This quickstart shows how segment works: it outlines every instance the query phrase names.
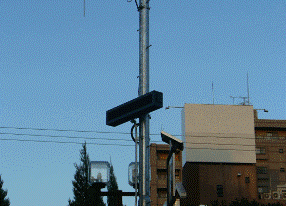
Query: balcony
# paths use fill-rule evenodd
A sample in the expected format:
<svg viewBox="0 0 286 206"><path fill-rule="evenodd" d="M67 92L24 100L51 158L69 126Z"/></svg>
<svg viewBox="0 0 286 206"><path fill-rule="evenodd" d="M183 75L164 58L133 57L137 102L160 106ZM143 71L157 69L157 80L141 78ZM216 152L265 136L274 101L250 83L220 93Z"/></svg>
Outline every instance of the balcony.
<svg viewBox="0 0 286 206"><path fill-rule="evenodd" d="M255 138L256 141L272 141L270 140L274 141L281 140L286 140L286 136L272 136L260 135L256 135Z"/></svg>
<svg viewBox="0 0 286 206"><path fill-rule="evenodd" d="M256 160L261 161L265 161L269 160L269 155L267 154L256 154Z"/></svg>

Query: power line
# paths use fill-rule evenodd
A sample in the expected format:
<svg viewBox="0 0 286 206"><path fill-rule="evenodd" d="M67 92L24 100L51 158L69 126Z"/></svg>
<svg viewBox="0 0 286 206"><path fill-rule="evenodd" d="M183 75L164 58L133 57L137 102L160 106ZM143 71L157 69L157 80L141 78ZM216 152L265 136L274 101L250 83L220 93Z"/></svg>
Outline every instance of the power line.
<svg viewBox="0 0 286 206"><path fill-rule="evenodd" d="M69 142L46 140L37 140L19 139L10 139L12 138L6 139L0 138L0 140L7 141L13 141L32 142L51 143L69 143L78 144L82 144L84 143L74 142ZM59 136L43 135L39 135L23 134L5 133L0 133L0 135L3 134L21 136L35 136L54 137L67 137L65 136ZM255 151L253 150L243 150L239 149L223 148L197 148L185 147L188 149L202 149L221 150L232 150L251 151ZM134 148L134 145L113 144L101 143L95 143L87 142L87 144L99 145L114 146L133 146ZM231 146L233 144L221 144L203 143L198 143L184 142L187 144L194 144L192 145L201 144L210 144L218 146L225 145ZM281 146L277 145L275 145L269 146L268 144L267 148L281 148ZM257 147L259 145L240 145L243 146L255 146ZM158 141L152 141L151 143L160 142ZM111 140L115 140L117 139L113 139ZM127 141L131 141L133 140L129 140ZM75 138L77 138L76 136Z"/></svg>
<svg viewBox="0 0 286 206"><path fill-rule="evenodd" d="M6 135L23 136L41 137L64 138L73 139L81 139L96 140L100 140L117 141L123 141L132 142L132 140L122 139L121 139L115 138L117 139L109 138L102 138L86 137L70 136L54 135L50 135L34 134L30 134L14 133L10 133L4 132L6 133L0 132L0 135ZM189 142L185 142L183 143L192 144L214 144L212 143L197 143ZM163 142L161 141L151 141L154 142ZM246 146L255 146L253 145L243 145ZM218 145L226 145L224 144L215 144ZM200 137L202 136L198 136L196 137ZM221 137L216 137L219 138ZM226 138L225 136L224 138Z"/></svg>
<svg viewBox="0 0 286 206"><path fill-rule="evenodd" d="M102 138L86 137L70 136L53 135L49 135L35 134L30 134L14 133L4 133L0 132L0 135L6 135L23 136L27 136L40 137L44 137L61 138L66 138L77 139L81 139L98 140L103 140L118 141L118 140L123 141L129 141L133 142L131 141L133 140L121 139L116 138L118 139L106 138Z"/></svg>
<svg viewBox="0 0 286 206"><path fill-rule="evenodd" d="M0 127L0 129L9 129L24 130L45 131L67 132L90 133L109 134L126 134L130 135L130 133L122 132L111 132L105 131L85 130L78 130L58 129L39 128L27 127ZM132 140L117 138L116 139L112 138L104 138L84 137L72 136L52 135L32 134L9 133L0 133L0 135L7 134L7 135L24 136L42 137L63 138L81 139L96 140L117 141L124 141L131 142ZM233 138L248 139L252 139L254 138L236 137L226 137L216 136L224 133L214 133L218 135L186 135L185 136L186 137L215 138L220 139ZM197 143L186 141L188 142L184 141L184 143L191 144L204 144L202 143ZM162 134L149 134L153 136L155 135L158 136ZM161 143L163 141L152 141L152 143L160 142ZM183 136L185 135L174 135L172 136ZM213 144L211 143L203 143L206 144ZM225 145L223 144L215 144L218 145ZM269 146L272 147L278 147L276 146ZM248 146L248 145L242 145L244 146ZM253 146L254 145L250 145L249 146Z"/></svg>
<svg viewBox="0 0 286 206"><path fill-rule="evenodd" d="M0 138L0 140L5 141L13 141L30 142L47 143L54 143L71 144L82 144L84 143L74 142L69 142L57 141L53 141L39 140L35 140L19 139L6 139ZM114 144L108 144L96 143L92 143L86 142L86 144L99 145L116 146L130 146L134 147L134 145L130 145Z"/></svg>
<svg viewBox="0 0 286 206"><path fill-rule="evenodd" d="M69 132L86 133L91 133L108 134L119 134L130 135L130 132L113 132L105 131L87 130L79 130L61 129L41 128L27 127L6 127L2 126L0 129L9 129L26 130L44 131L48 131L65 132ZM207 135L178 135L172 135L181 137L184 136L201 137L209 137L226 138L230 138L228 137L213 136ZM162 134L157 134L153 133L155 134L150 134L150 136L159 136ZM236 137L232 137L235 138L251 139L253 138ZM228 133L228 134L237 135L237 134L232 133ZM224 133L215 133L217 135L222 134Z"/></svg>
<svg viewBox="0 0 286 206"><path fill-rule="evenodd" d="M27 130L44 131L49 131L64 132L68 132L85 133L91 133L108 134L119 134L130 135L130 132L113 132L105 131L87 130L79 130L61 129L57 129L43 128L25 127L6 127L2 126L0 129L10 129L23 130ZM162 134L149 134L153 136L158 136ZM173 135L176 136L183 136L181 135Z"/></svg>
<svg viewBox="0 0 286 206"><path fill-rule="evenodd" d="M8 135L21 136L25 136L40 137L44 137L61 138L78 139L83 139L94 140L98 140L115 141L122 141L133 142L133 140L124 139L116 138L117 139L111 138L97 138L93 137L71 136L54 135L50 135L34 134L30 134L14 133L10 133L4 132L6 133L0 132L0 135ZM155 142L162 142L160 141L152 141Z"/></svg>
<svg viewBox="0 0 286 206"><path fill-rule="evenodd" d="M57 129L41 128L25 127L0 127L0 129L12 129L23 130L27 130L44 131L49 131L66 132L70 132L87 133L92 133L109 134L129 134L131 133L121 132L112 132L104 131L88 130L77 130L61 129Z"/></svg>

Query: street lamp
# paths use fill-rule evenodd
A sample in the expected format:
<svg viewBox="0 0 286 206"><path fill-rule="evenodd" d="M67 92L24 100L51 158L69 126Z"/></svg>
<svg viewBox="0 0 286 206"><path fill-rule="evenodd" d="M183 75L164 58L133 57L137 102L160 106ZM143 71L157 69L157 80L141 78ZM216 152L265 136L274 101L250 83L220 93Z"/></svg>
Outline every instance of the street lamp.
<svg viewBox="0 0 286 206"><path fill-rule="evenodd" d="M109 182L110 170L110 166L109 162L105 161L92 161L90 162L89 175L89 182L91 185L92 186L100 189L105 187L108 182Z"/></svg>
<svg viewBox="0 0 286 206"><path fill-rule="evenodd" d="M268 110L264 109L254 109L257 110L263 110L264 112L268 112Z"/></svg>
<svg viewBox="0 0 286 206"><path fill-rule="evenodd" d="M164 109L177 108L183 108L185 107L173 106L168 106Z"/></svg>
<svg viewBox="0 0 286 206"><path fill-rule="evenodd" d="M101 189L105 187L109 181L110 171L110 166L109 162L105 161L91 161L89 167L89 171L88 178L90 186L88 190L89 195L87 196L91 199L89 200L92 205L97 205L98 201L100 200L100 196L102 196L101 191Z"/></svg>

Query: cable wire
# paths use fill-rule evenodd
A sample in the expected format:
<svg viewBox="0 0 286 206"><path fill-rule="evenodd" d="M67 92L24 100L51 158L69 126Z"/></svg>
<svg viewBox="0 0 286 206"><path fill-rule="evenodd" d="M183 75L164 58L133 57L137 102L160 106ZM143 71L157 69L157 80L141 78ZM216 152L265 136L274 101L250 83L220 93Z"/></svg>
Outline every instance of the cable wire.
<svg viewBox="0 0 286 206"><path fill-rule="evenodd" d="M2 126L0 129L9 129L24 130L45 131L67 132L88 133L109 134L121 134L130 135L130 133L124 132L111 132L105 131L85 130L78 130L58 129L41 128L27 127L6 127ZM128 142L133 140L115 138L117 139L109 138L96 138L86 137L70 136L50 135L32 134L28 134L8 133L1 133L0 131L0 135L2 134L24 136L44 137L61 138L70 138L74 139L78 138L79 139L99 140L104 140L109 141L107 140L114 141L126 141ZM252 139L254 138L234 137L223 137L215 135L172 135L175 136L195 137L204 138L213 138L222 139L231 138ZM186 141L184 141L184 143L191 144L213 144L211 143L197 143ZM152 143L162 143L162 141L157 141L153 140ZM150 134L150 136L158 136L162 134L160 134ZM253 145L242 145L245 146L255 146ZM215 144L218 145L227 145L225 144ZM278 146L269 146L272 147L280 147ZM265 142L260 142L258 143L262 144ZM215 133L218 134L218 135L224 133ZM234 135L236 134L231 134ZM255 138L258 139L260 138Z"/></svg>
<svg viewBox="0 0 286 206"><path fill-rule="evenodd" d="M131 133L121 132L111 132L103 131L87 130L75 130L61 129L57 129L41 128L25 127L0 127L0 129L12 129L23 130L27 130L44 131L48 131L65 132L70 132L87 133L92 133L109 134L129 134Z"/></svg>
<svg viewBox="0 0 286 206"><path fill-rule="evenodd" d="M0 140L5 141L15 141L26 142L30 142L47 143L58 143L67 144L65 143L70 144L83 144L85 143L74 142L70 142L54 141L39 140L35 140L19 139L6 139L0 138ZM130 146L134 147L134 145L130 145L114 144L110 144L94 143L86 142L86 144L98 145L115 146Z"/></svg>
<svg viewBox="0 0 286 206"><path fill-rule="evenodd" d="M21 136L26 136L41 137L45 137L60 138L64 138L77 139L81 139L98 140L103 140L116 141L120 140L121 141L129 141L127 142L131 141L132 143L132 140L122 139L120 139L116 138L118 139L106 138L102 138L86 137L70 136L51 135L34 134L30 134L14 133L4 133L0 132L0 135L4 135L4 134L8 135Z"/></svg>

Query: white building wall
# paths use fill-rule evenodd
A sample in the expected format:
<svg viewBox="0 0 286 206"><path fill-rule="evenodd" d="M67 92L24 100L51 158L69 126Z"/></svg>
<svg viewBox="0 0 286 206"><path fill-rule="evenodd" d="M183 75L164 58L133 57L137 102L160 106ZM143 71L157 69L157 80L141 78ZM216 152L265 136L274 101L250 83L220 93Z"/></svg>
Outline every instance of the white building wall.
<svg viewBox="0 0 286 206"><path fill-rule="evenodd" d="M213 105L191 104L185 104L182 114L182 128L184 144L183 165L186 161L193 162L217 162L240 163L256 163L255 146L254 119L253 106L245 105Z"/></svg>

